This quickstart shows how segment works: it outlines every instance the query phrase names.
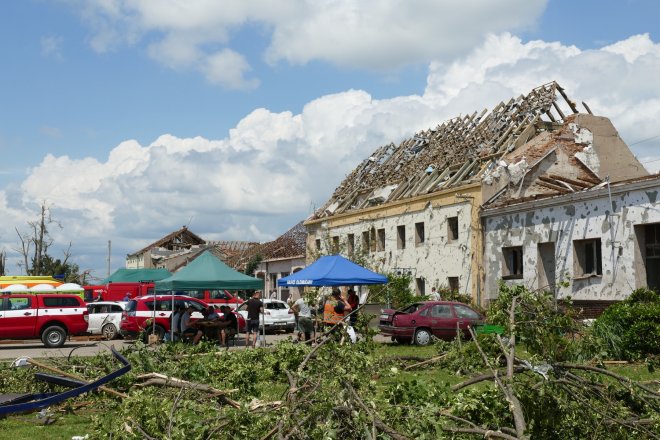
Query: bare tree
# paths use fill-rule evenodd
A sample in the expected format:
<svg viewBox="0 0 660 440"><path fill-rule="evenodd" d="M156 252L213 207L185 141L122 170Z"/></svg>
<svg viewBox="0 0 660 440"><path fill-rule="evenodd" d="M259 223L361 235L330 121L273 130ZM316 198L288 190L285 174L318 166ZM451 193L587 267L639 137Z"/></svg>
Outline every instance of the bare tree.
<svg viewBox="0 0 660 440"><path fill-rule="evenodd" d="M49 226L53 224L61 228L60 224L52 218L50 209L44 200L41 206L39 218L35 221L28 221L29 232L23 233L16 228L15 229L20 242L20 247L15 249L22 256L22 261L18 266L23 266L27 275L42 275L45 268L45 261L48 257L48 250L54 241L49 234ZM70 255L70 254L71 243L65 254L65 263Z"/></svg>
<svg viewBox="0 0 660 440"><path fill-rule="evenodd" d="M0 252L0 276L5 276L6 274L6 252L3 248Z"/></svg>

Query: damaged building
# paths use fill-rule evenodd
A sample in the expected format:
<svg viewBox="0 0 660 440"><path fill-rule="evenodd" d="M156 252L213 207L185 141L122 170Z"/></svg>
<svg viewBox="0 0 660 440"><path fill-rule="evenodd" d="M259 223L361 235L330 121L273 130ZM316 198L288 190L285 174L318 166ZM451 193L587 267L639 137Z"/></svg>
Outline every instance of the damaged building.
<svg viewBox="0 0 660 440"><path fill-rule="evenodd" d="M503 279L506 283L521 283L532 289L553 291L559 299L573 298L574 304L583 308L586 316L595 316L612 302L624 299L635 289L641 287L660 287L660 254L655 256L655 249L660 247L660 213L657 202L660 181L657 175L650 176L620 137L608 119L587 114L566 116L563 126L541 135L504 156L499 165L484 177L485 194L492 194L484 203L482 213L484 237L484 285L489 299L496 295L499 281Z"/></svg>
<svg viewBox="0 0 660 440"><path fill-rule="evenodd" d="M582 102L583 113L557 83L553 82L536 88L529 93L499 104L492 109L454 118L434 128L420 132L396 145L390 144L380 147L347 176L330 198L305 224L308 230L308 247L319 251L346 254L367 253L380 271L410 274L417 294L428 294L432 287L444 287L472 295L475 301L483 303L497 294L497 280L507 276L502 270L508 257L502 248L516 248L521 244L505 235L515 233L504 220L496 218L501 208L503 215L515 215L513 199L533 205L539 198L580 194L584 189L597 188L608 175L611 181L643 177L647 174L606 118L593 116L588 106ZM522 281L531 263L525 259ZM484 203L488 206L487 214L481 210ZM539 219L542 228L546 220Z"/></svg>

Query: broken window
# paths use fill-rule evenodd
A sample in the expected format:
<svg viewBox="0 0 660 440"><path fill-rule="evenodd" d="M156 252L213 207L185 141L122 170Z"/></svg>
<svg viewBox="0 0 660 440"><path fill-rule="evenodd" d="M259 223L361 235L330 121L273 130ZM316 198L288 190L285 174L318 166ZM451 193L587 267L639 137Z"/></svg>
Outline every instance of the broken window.
<svg viewBox="0 0 660 440"><path fill-rule="evenodd" d="M601 242L600 237L596 239L578 240L573 241L574 247L574 277L583 277L597 275L602 275L602 259Z"/></svg>
<svg viewBox="0 0 660 440"><path fill-rule="evenodd" d="M333 254L335 254L339 253L339 236L333 236L332 239L332 248L331 250Z"/></svg>
<svg viewBox="0 0 660 440"><path fill-rule="evenodd" d="M375 252L377 249L376 236L376 232L375 228L372 227L370 231L369 242L369 248L371 252Z"/></svg>
<svg viewBox="0 0 660 440"><path fill-rule="evenodd" d="M425 241L425 237L424 222L418 222L420 223L415 223L415 242L416 246L418 246L422 245Z"/></svg>
<svg viewBox="0 0 660 440"><path fill-rule="evenodd" d="M504 262L502 273L503 273L503 279L523 279L523 250L522 246L517 246L515 247L503 247L502 251Z"/></svg>
<svg viewBox="0 0 660 440"><path fill-rule="evenodd" d="M425 282L424 278L416 278L416 294L420 296L425 296Z"/></svg>
<svg viewBox="0 0 660 440"><path fill-rule="evenodd" d="M352 234L348 234L347 239L347 251L348 255L353 255L355 250L355 234L350 233Z"/></svg>
<svg viewBox="0 0 660 440"><path fill-rule="evenodd" d="M321 251L321 239L316 239L315 242L315 246L317 251Z"/></svg>
<svg viewBox="0 0 660 440"><path fill-rule="evenodd" d="M385 229L378 229L377 232L377 251L384 251L385 249Z"/></svg>
<svg viewBox="0 0 660 440"><path fill-rule="evenodd" d="M405 225L401 225L397 226L397 249L405 249L406 241Z"/></svg>
<svg viewBox="0 0 660 440"><path fill-rule="evenodd" d="M370 243L369 236L369 231L363 231L362 234L362 248L364 252L368 252L370 248L369 241Z"/></svg>
<svg viewBox="0 0 660 440"><path fill-rule="evenodd" d="M453 292L455 292L459 291L459 277L449 277L447 278L448 282L449 290Z"/></svg>
<svg viewBox="0 0 660 440"><path fill-rule="evenodd" d="M452 242L458 240L459 236L458 219L457 215L453 217L448 217L447 220L447 226L448 242Z"/></svg>

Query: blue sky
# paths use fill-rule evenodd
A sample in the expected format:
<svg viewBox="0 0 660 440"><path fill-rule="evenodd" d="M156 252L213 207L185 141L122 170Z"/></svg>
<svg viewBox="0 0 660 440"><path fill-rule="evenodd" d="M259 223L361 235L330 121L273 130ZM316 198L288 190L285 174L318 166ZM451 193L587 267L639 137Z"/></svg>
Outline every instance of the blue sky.
<svg viewBox="0 0 660 440"><path fill-rule="evenodd" d="M659 3L655 1L578 1L506 0L494 3L482 1L345 1L231 2L183 1L189 10L171 13L177 2L46 0L10 0L0 5L0 52L4 58L0 76L0 150L5 158L0 165L0 203L6 213L1 230L12 231L34 215L35 202L46 199L65 228L56 232L57 243L73 241L73 253L83 268L101 271L107 239L117 244L112 266L121 266L124 255L192 220L191 229L210 239L272 239L309 214L310 208L323 203L347 172L372 150L465 111L481 109L552 79L558 79L576 100L585 100L614 121L625 141L632 142L660 134L657 122L660 88L652 74L660 64ZM660 156L653 140L634 147L635 154L650 161ZM0 245L10 250L16 243L14 233L0 233ZM501 79L503 72L512 72L513 84Z"/></svg>

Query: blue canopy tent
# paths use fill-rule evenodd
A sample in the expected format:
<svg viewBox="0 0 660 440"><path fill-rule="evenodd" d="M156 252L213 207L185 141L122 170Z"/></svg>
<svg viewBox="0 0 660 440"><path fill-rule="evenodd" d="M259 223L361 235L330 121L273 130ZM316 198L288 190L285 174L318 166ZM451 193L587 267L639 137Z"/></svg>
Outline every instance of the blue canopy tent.
<svg viewBox="0 0 660 440"><path fill-rule="evenodd" d="M388 282L388 277L369 270L339 255L331 255L329 256L323 256L309 266L293 274L278 280L278 286L298 287L343 286L361 285L384 284Z"/></svg>

